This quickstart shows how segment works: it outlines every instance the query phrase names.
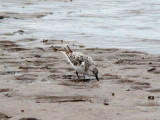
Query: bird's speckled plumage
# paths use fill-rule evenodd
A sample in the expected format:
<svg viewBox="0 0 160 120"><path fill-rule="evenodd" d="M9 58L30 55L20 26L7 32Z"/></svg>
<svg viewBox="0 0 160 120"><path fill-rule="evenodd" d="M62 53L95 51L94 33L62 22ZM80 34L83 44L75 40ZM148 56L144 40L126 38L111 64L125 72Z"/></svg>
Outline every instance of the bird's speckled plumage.
<svg viewBox="0 0 160 120"><path fill-rule="evenodd" d="M66 57L70 63L76 71L77 73L77 75L79 78L78 73L88 74L90 75L95 74L95 75L98 81L98 79L97 74L98 76L98 71L94 64L94 62L92 58L82 53L78 52L74 52L68 47L70 46L68 46L63 49L65 50L61 52L66 56Z"/></svg>

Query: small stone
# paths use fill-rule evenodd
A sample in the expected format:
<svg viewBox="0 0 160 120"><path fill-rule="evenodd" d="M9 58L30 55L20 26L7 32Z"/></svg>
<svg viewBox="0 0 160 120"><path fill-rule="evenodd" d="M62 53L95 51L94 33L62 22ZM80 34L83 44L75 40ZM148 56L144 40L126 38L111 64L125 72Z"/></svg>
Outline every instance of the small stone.
<svg viewBox="0 0 160 120"><path fill-rule="evenodd" d="M109 105L109 103L105 102L104 101L104 105Z"/></svg>
<svg viewBox="0 0 160 120"><path fill-rule="evenodd" d="M24 112L24 110L21 110L21 112Z"/></svg>
<svg viewBox="0 0 160 120"><path fill-rule="evenodd" d="M150 100L154 100L154 96L148 96L149 101Z"/></svg>
<svg viewBox="0 0 160 120"><path fill-rule="evenodd" d="M109 105L109 104L105 98L104 103L104 105Z"/></svg>
<svg viewBox="0 0 160 120"><path fill-rule="evenodd" d="M0 16L0 19L4 19L4 16Z"/></svg>
<svg viewBox="0 0 160 120"><path fill-rule="evenodd" d="M22 30L18 30L18 32L25 32Z"/></svg>
<svg viewBox="0 0 160 120"><path fill-rule="evenodd" d="M35 55L35 57L40 58L42 56L38 55Z"/></svg>
<svg viewBox="0 0 160 120"><path fill-rule="evenodd" d="M46 66L45 65L46 69L52 69L48 67L50 66Z"/></svg>
<svg viewBox="0 0 160 120"><path fill-rule="evenodd" d="M58 49L54 47L53 48L53 49L56 53L58 50Z"/></svg>
<svg viewBox="0 0 160 120"><path fill-rule="evenodd" d="M125 90L128 91L130 91L130 89Z"/></svg>
<svg viewBox="0 0 160 120"><path fill-rule="evenodd" d="M49 41L47 40L43 40L44 41L41 41L45 43Z"/></svg>
<svg viewBox="0 0 160 120"><path fill-rule="evenodd" d="M112 96L115 96L115 93L112 93Z"/></svg>
<svg viewBox="0 0 160 120"><path fill-rule="evenodd" d="M12 33L20 33L18 34L23 35L24 31L23 30L19 30L15 32Z"/></svg>

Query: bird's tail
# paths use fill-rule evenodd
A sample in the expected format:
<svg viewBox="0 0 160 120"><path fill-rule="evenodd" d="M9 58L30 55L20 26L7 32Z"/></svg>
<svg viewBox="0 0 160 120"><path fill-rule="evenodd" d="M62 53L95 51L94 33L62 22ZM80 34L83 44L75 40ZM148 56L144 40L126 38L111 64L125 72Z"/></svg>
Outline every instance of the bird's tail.
<svg viewBox="0 0 160 120"><path fill-rule="evenodd" d="M64 48L64 52L68 55L70 53L72 53L72 51L68 45Z"/></svg>
<svg viewBox="0 0 160 120"><path fill-rule="evenodd" d="M68 44L64 49L65 50L61 51L65 56L67 59L71 64L72 66L73 64L70 59L70 55L72 52L73 51L69 48Z"/></svg>

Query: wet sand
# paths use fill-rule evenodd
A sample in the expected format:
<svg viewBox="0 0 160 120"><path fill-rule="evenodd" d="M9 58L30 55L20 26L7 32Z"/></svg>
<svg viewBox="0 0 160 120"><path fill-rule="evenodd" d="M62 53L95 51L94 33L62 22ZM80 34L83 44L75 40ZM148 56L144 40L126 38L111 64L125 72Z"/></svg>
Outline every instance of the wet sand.
<svg viewBox="0 0 160 120"><path fill-rule="evenodd" d="M119 49L111 49L85 48L85 47L72 42L67 42L60 40L44 40L39 43L44 45L46 47L28 47L18 44L18 42L6 41L0 40L0 81L0 119L4 118L6 120L10 119L13 120L25 120L28 118L46 120L54 120L52 119L61 120L68 119L73 120L77 119L90 120L101 120L99 119L118 120L122 119L125 120L133 120L137 119L146 120L158 120L160 116L159 113L160 107L160 91L159 87L160 69L160 55L153 55L142 52ZM93 57L98 67L100 80L99 82L92 77L86 80L77 80L75 72L63 55L59 50L62 50L64 45L68 44L73 50L80 51Z"/></svg>

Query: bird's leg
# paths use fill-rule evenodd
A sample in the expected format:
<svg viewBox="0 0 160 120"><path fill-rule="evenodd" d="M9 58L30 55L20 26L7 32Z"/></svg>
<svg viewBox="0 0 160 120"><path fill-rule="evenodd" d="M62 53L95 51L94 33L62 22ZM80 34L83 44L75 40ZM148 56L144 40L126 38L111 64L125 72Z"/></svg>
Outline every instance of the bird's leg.
<svg viewBox="0 0 160 120"><path fill-rule="evenodd" d="M83 78L85 79L85 74L83 74Z"/></svg>
<svg viewBox="0 0 160 120"><path fill-rule="evenodd" d="M76 70L76 74L78 78L79 80L80 78L77 71Z"/></svg>

